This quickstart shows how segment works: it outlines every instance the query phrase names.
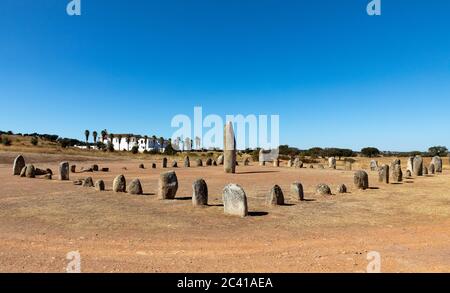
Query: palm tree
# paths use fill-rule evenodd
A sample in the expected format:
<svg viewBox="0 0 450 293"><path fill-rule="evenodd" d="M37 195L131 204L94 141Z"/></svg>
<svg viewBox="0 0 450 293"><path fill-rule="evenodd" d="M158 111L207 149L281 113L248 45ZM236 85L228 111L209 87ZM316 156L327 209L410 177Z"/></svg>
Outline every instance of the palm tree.
<svg viewBox="0 0 450 293"><path fill-rule="evenodd" d="M129 151L130 136L131 135L126 135L125 139L127 144L127 150Z"/></svg>
<svg viewBox="0 0 450 293"><path fill-rule="evenodd" d="M113 142L114 134L112 133L109 134L110 142L109 142L113 147Z"/></svg>
<svg viewBox="0 0 450 293"><path fill-rule="evenodd" d="M86 144L87 148L89 148L88 142L90 134L90 131L89 130L85 130L85 134Z"/></svg>
<svg viewBox="0 0 450 293"><path fill-rule="evenodd" d="M144 150L147 150L148 144L148 137L146 134L144 137L145 142L145 146Z"/></svg>
<svg viewBox="0 0 450 293"><path fill-rule="evenodd" d="M120 148L121 146L122 135L118 135L119 147L119 151L122 149Z"/></svg>
<svg viewBox="0 0 450 293"><path fill-rule="evenodd" d="M97 131L93 131L92 136L93 134L94 145L97 141L97 135L98 135Z"/></svg>
<svg viewBox="0 0 450 293"><path fill-rule="evenodd" d="M102 142L104 142L104 141L107 137L108 133L106 129L105 129L101 131Z"/></svg>
<svg viewBox="0 0 450 293"><path fill-rule="evenodd" d="M160 148L160 152L163 148L164 142L164 138L162 137L160 137L159 140Z"/></svg>

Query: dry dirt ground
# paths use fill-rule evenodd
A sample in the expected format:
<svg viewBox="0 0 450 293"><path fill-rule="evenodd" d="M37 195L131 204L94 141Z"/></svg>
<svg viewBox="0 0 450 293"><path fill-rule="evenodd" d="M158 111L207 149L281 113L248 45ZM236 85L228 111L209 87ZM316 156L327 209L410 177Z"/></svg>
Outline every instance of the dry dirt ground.
<svg viewBox="0 0 450 293"><path fill-rule="evenodd" d="M1 152L0 157L0 272L65 272L67 263L66 254L71 251L79 251L81 255L81 268L83 272L362 272L367 269L367 252L376 251L381 254L381 271L386 272L450 272L450 171L445 158L444 175L408 179L402 184L382 184L377 182L376 172L370 172L370 190L360 191L353 189L353 172L341 170L297 169L252 166L238 166L236 175L224 174L222 167L176 168L180 188L176 200L168 201L157 200L155 195L159 173L163 171L159 161L157 169L150 169L151 161L112 159L58 155L24 154L27 161L41 168L51 168L56 173L58 162L68 160L79 167L94 164L111 168L109 173L70 173L71 180L88 176L105 180L107 191L101 192L57 180L29 179L12 176L12 162L17 153ZM226 183L239 183L245 190L248 197L250 216L245 219L224 215L221 203L221 192ZM128 180L138 177L142 181L145 195L116 194L110 191L113 178L119 174L124 174ZM192 182L201 176L208 182L210 207L193 208L191 202ZM280 185L287 199L287 205L273 208L265 206L264 197L275 183ZM349 194L326 197L314 195L314 186L319 183L327 183L335 190L338 184L343 183L349 187ZM290 198L289 187L294 180L303 183L307 201L299 202ZM146 164L146 169L137 168L140 162Z"/></svg>

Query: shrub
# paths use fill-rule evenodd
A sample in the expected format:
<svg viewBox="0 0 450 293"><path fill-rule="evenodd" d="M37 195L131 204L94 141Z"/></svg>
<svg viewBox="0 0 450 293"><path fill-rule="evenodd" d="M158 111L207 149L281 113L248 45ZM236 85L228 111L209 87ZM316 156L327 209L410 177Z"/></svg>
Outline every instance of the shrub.
<svg viewBox="0 0 450 293"><path fill-rule="evenodd" d="M137 146L133 146L131 150L131 151L133 154L137 154L139 150L139 147Z"/></svg>
<svg viewBox="0 0 450 293"><path fill-rule="evenodd" d="M176 152L173 148L170 142L165 148L164 153L166 155L175 155L176 153Z"/></svg>
<svg viewBox="0 0 450 293"><path fill-rule="evenodd" d="M31 144L34 146L38 145L38 138L36 137L32 137L31 140Z"/></svg>
<svg viewBox="0 0 450 293"><path fill-rule="evenodd" d="M10 146L12 144L11 140L7 137L3 137L2 140L2 144L5 146Z"/></svg>
<svg viewBox="0 0 450 293"><path fill-rule="evenodd" d="M112 143L108 143L107 150L110 152L114 152L114 147Z"/></svg>

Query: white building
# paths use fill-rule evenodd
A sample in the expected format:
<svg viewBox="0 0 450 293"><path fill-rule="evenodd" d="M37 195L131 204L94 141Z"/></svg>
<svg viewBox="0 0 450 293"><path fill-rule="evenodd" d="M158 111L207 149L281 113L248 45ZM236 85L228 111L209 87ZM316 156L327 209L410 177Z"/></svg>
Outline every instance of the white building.
<svg viewBox="0 0 450 293"><path fill-rule="evenodd" d="M119 151L124 151L122 150L131 151L134 146L138 146L138 152L151 151L155 150L160 152L164 152L165 148L168 144L168 142L166 139L162 144L159 138L148 137L146 140L144 137L136 135L114 135L112 143L114 150ZM110 144L110 139L109 137L101 141L105 144ZM129 136L129 142L126 140Z"/></svg>

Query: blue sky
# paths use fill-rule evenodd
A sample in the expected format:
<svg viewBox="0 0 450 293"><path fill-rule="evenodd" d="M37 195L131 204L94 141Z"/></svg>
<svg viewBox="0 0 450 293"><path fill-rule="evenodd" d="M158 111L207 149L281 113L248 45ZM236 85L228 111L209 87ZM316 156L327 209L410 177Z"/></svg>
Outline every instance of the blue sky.
<svg viewBox="0 0 450 293"><path fill-rule="evenodd" d="M424 150L433 145L450 145L449 127L450 123L450 0L382 0L382 17L369 17L366 13L367 0L290 1L284 0L129 0L82 0L82 17L70 17L65 13L66 0L1 0L0 7L0 129L21 132L53 133L82 139L85 128L99 131L105 128L114 133L135 133L170 136L174 130L169 125L175 114L193 115L193 106L202 106L204 114L269 114L280 114L280 142L302 148L335 146L358 150L366 146L375 146L385 150Z"/></svg>

